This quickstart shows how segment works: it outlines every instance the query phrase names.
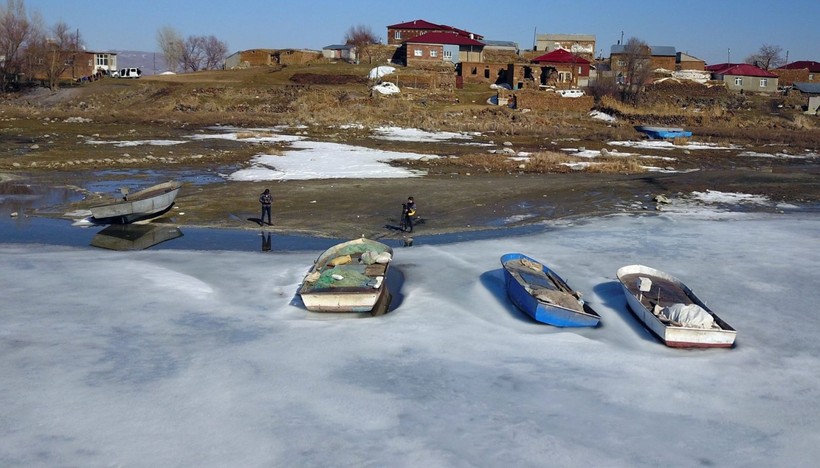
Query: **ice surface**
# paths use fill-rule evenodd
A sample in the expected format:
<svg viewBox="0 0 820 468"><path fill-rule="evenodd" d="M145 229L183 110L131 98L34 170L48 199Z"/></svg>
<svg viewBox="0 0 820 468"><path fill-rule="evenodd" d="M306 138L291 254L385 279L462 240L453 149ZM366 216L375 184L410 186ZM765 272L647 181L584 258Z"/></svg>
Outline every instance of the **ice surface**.
<svg viewBox="0 0 820 468"><path fill-rule="evenodd" d="M127 252L53 246L0 244L0 466L688 466L812 466L820 456L820 316L815 311L820 298L819 216L803 215L698 216L688 215L624 216L569 222L526 236L396 249L393 269L405 280L394 291L393 311L371 319L345 319L306 312L295 295L299 281L320 252L280 253L166 250ZM664 347L628 311L614 272L622 265L642 263L678 276L738 331L737 347L727 350L680 350ZM516 250L544 262L561 274L602 316L601 328L563 330L534 322L513 307L505 295L499 256Z"/></svg>

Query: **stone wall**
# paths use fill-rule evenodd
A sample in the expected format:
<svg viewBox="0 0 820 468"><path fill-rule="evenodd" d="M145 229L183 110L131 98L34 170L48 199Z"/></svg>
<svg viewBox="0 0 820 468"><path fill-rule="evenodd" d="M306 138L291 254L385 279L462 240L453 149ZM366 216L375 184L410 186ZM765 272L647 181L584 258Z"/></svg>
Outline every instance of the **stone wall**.
<svg viewBox="0 0 820 468"><path fill-rule="evenodd" d="M499 102L513 102L516 109L529 109L535 111L565 111L588 112L594 107L594 98L591 96L584 96L577 98L564 98L554 92L548 91L539 91L527 89L512 91L502 89L498 91L498 98Z"/></svg>

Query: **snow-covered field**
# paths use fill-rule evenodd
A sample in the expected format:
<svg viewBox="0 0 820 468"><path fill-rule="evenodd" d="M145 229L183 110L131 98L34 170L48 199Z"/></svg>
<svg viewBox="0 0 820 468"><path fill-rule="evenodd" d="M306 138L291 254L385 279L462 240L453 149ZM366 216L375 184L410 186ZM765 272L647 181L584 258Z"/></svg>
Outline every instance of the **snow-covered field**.
<svg viewBox="0 0 820 468"><path fill-rule="evenodd" d="M814 466L820 455L820 317L813 306L820 301L820 254L817 245L820 220L816 215L731 215L705 209L657 216L617 216L562 224L528 236L396 249L391 282L394 309L382 317L355 319L308 313L294 294L304 272L320 252L280 253L169 250L116 252L87 248L0 243L0 376L0 465L5 466L637 466ZM642 263L677 275L739 332L736 348L725 350L680 350L663 347L628 311L614 274L618 266ZM536 323L512 307L505 295L499 256L517 250L552 265L602 315L602 326L594 329L560 329Z"/></svg>

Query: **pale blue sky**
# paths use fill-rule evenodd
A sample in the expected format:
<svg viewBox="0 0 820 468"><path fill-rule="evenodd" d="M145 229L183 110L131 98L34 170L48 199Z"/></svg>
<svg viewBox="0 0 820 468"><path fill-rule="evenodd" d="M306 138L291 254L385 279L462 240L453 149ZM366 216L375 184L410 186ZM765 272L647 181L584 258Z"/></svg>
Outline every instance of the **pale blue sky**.
<svg viewBox="0 0 820 468"><path fill-rule="evenodd" d="M654 0L608 1L577 0L459 1L424 0L403 2L360 0L313 0L307 1L245 0L223 1L199 0L72 0L23 0L29 11L39 11L48 26L62 20L79 31L88 49L100 51L113 50L157 51L156 31L164 25L173 26L183 35L213 35L228 43L229 53L250 48L297 48L320 49L327 45L341 43L347 30L354 25L367 25L379 37L385 38L387 25L418 19L453 26L483 35L485 39L516 41L522 49L532 49L534 33L595 34L597 41L596 52L608 57L610 47L622 38L638 37L651 45L671 46L712 63L742 60L765 44L780 45L790 60L820 60L820 0L794 0L779 6L768 0L684 0L668 2Z"/></svg>

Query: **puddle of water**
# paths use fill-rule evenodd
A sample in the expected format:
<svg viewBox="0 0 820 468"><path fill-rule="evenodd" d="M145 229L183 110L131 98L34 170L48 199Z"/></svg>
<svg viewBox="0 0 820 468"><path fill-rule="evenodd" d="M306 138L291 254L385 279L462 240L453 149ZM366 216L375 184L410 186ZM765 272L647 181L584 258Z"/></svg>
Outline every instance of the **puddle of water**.
<svg viewBox="0 0 820 468"><path fill-rule="evenodd" d="M234 167L221 167L211 171L172 171L164 170L160 171L152 170L110 170L94 172L92 176L93 180L85 184L84 188L90 191L100 193L114 193L119 194L120 187L128 187L133 192L156 184L173 180L186 184L196 186L222 182L226 180L218 174L223 173L228 174L238 169Z"/></svg>
<svg viewBox="0 0 820 468"><path fill-rule="evenodd" d="M71 203L82 200L82 195L73 190L66 188L59 188L31 185L14 181L0 182L0 216L7 217L16 212L20 215L37 208L41 208Z"/></svg>

